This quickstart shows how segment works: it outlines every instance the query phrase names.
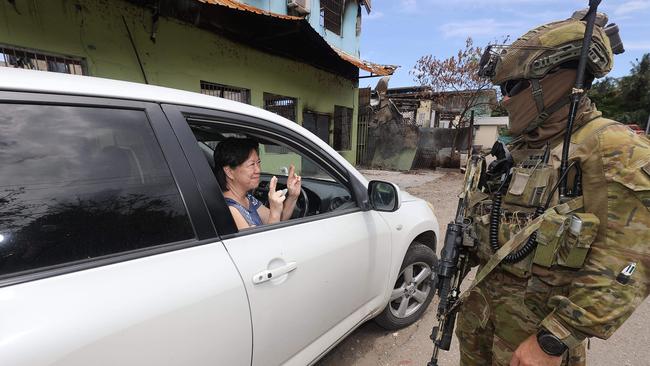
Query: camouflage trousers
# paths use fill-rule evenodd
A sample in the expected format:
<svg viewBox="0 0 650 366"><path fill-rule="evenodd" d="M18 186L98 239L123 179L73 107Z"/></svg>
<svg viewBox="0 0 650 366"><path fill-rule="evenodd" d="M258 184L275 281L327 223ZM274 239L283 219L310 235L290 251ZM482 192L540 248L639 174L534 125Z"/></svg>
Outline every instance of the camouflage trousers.
<svg viewBox="0 0 650 366"><path fill-rule="evenodd" d="M457 322L456 332L460 345L460 362L461 366L475 365L479 366L494 365L509 365L512 355L520 343L537 332L541 317L534 314L524 303L527 285L527 280L517 278L497 269L472 291L461 307ZM561 365L568 366L581 366L586 364L585 347L581 345L575 349L570 350Z"/></svg>

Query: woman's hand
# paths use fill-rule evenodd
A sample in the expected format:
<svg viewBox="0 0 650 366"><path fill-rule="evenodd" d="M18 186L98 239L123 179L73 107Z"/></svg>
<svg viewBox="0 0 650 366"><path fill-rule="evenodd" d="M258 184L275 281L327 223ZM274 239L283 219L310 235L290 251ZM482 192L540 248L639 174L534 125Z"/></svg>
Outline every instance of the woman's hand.
<svg viewBox="0 0 650 366"><path fill-rule="evenodd" d="M288 197L293 199L297 199L300 194L301 188L301 177L295 174L295 168L293 164L291 164L289 170L287 179Z"/></svg>
<svg viewBox="0 0 650 366"><path fill-rule="evenodd" d="M268 199L269 203L270 215L269 221L271 223L280 221L281 214L283 209L283 203L286 198L282 190L276 191L277 180L278 180L276 176L272 176L269 186Z"/></svg>

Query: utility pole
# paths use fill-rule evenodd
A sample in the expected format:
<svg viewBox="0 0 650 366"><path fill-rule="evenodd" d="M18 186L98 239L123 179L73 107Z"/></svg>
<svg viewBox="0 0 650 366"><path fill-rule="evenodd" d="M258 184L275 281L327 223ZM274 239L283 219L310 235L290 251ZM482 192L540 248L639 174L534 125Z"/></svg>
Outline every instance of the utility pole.
<svg viewBox="0 0 650 366"><path fill-rule="evenodd" d="M474 128L474 119L475 111L471 110L469 125L468 142L468 160L471 155L474 138L473 139Z"/></svg>

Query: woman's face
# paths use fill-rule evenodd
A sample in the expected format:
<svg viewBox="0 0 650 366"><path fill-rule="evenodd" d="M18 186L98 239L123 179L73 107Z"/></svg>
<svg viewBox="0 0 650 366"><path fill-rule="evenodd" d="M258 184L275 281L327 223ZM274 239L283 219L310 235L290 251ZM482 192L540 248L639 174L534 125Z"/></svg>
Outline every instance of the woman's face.
<svg viewBox="0 0 650 366"><path fill-rule="evenodd" d="M235 186L247 191L256 188L259 184L261 168L261 162L258 155L258 153L252 149L246 161L234 168L230 168L232 181Z"/></svg>

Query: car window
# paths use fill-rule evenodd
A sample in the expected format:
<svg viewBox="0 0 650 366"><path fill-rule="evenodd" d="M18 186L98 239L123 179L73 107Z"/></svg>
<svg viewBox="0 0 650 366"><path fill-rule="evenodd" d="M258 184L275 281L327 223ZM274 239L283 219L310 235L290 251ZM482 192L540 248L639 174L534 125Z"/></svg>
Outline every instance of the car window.
<svg viewBox="0 0 650 366"><path fill-rule="evenodd" d="M0 276L27 270L33 270L193 238L194 234L179 192L144 111L64 106L0 104Z"/></svg>
<svg viewBox="0 0 650 366"><path fill-rule="evenodd" d="M205 157L213 169L219 169L214 166L213 152L217 145L223 140L230 137L254 139L258 144L261 163L261 174L259 186L251 192L260 201L268 207L268 193L270 180L275 175L278 179L277 189L285 188L290 166L294 166L296 174L301 176L302 191L295 210L291 218L312 217L335 211L341 212L347 209L358 207L348 186L334 177L321 164L316 162L306 153L296 149L271 134L237 131L237 127L223 127L218 124L190 120L189 124Z"/></svg>

